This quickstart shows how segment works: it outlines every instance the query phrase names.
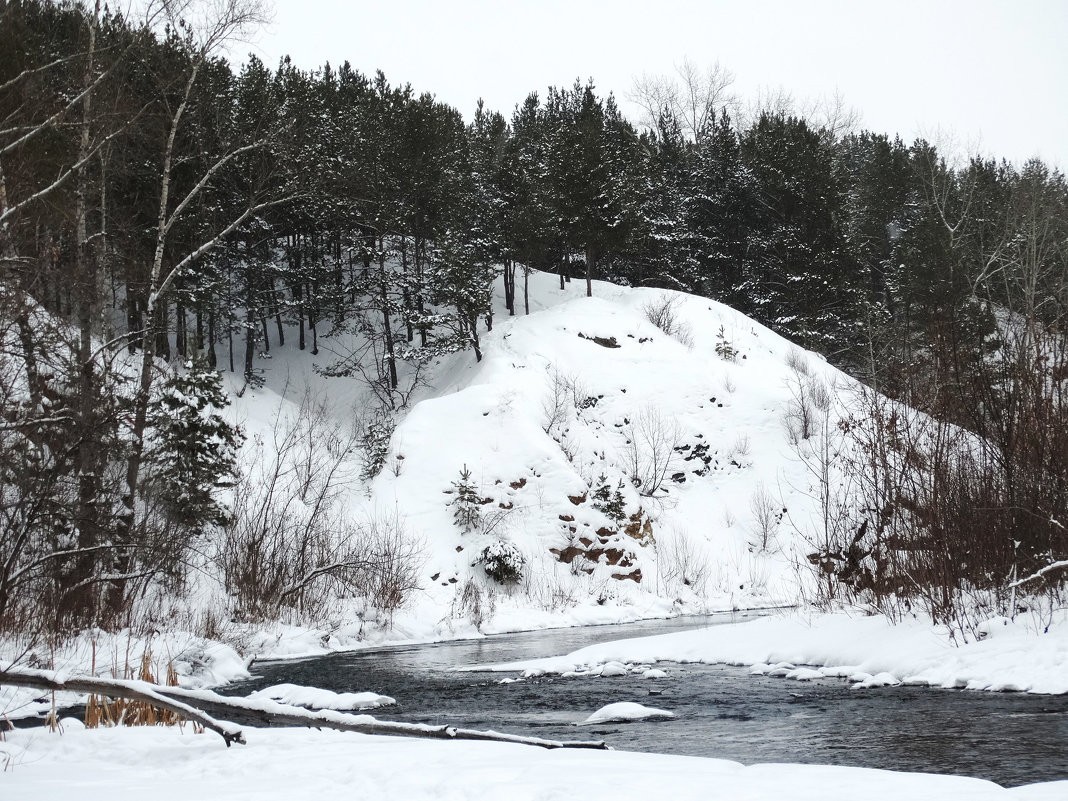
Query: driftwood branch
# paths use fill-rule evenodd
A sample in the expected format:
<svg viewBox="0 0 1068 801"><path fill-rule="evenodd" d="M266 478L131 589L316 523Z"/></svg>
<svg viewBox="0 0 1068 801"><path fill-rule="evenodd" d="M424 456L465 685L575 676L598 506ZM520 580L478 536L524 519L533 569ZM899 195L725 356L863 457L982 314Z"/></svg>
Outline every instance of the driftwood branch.
<svg viewBox="0 0 1068 801"><path fill-rule="evenodd" d="M65 679L47 671L18 670L0 668L0 683L48 690L82 692L139 700L182 715L221 734L228 745L232 742L245 743L241 731L230 724L217 721L214 716L237 716L253 727L304 727L345 731L374 735L399 736L429 739L496 741L555 749L559 748L608 749L605 741L562 741L453 727L377 720L371 716L324 710L313 711L264 699L253 699L224 696L205 690L192 690L143 682L82 677Z"/></svg>
<svg viewBox="0 0 1068 801"><path fill-rule="evenodd" d="M223 696L210 691L185 689L173 687L158 687L156 692L219 716L238 716L253 727L311 727L378 735L412 737L429 739L488 740L530 745L553 749L568 748L608 749L604 741L560 741L489 731L466 729L445 725L437 726L413 723L382 721L368 715L346 713L333 710L309 710L265 699L252 699Z"/></svg>
<svg viewBox="0 0 1068 801"><path fill-rule="evenodd" d="M217 721L201 710L179 700L167 697L159 691L165 688L144 681L111 679L92 677L66 677L57 672L7 668L0 670L0 686L5 684L49 691L62 691L97 694L115 698L124 698L145 703L180 715L221 735L228 748L232 742L245 744L241 730L229 724Z"/></svg>

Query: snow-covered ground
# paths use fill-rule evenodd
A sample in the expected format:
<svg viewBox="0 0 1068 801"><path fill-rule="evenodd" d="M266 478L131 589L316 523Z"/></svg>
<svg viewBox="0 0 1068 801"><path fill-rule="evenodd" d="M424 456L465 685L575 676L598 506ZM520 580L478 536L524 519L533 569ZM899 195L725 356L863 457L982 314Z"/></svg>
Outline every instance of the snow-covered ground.
<svg viewBox="0 0 1068 801"><path fill-rule="evenodd" d="M545 749L496 743L424 741L325 731L281 729L248 731L248 745L225 748L217 735L157 728L84 731L76 721L69 721L62 736L41 731L17 731L0 744L0 767L7 761L8 770L0 775L0 793L6 801L73 798L85 801L224 799L379 799L417 801L574 799L616 801L620 799L742 799L840 801L1061 801L1068 796L1068 782L1045 783L1010 789L977 779L829 766L770 764L746 766L732 761L641 753Z"/></svg>
<svg viewBox="0 0 1068 801"><path fill-rule="evenodd" d="M915 619L892 625L883 618L839 613L803 618L796 614L766 617L751 621L597 644L563 656L473 668L498 671L522 671L526 677L548 673L601 676L605 665L629 667L633 672L644 672L650 664L663 661L751 665L754 673L799 680L822 678L845 678L858 687L904 684L963 689L1059 694L1068 692L1068 620L1062 618L1045 635L1005 619L994 619L981 626L986 635L981 641L954 646L943 631Z"/></svg>

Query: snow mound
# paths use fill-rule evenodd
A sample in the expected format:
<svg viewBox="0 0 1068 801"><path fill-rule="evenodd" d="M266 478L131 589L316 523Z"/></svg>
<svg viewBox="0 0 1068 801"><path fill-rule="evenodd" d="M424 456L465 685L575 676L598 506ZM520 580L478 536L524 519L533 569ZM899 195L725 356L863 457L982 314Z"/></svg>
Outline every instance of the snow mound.
<svg viewBox="0 0 1068 801"><path fill-rule="evenodd" d="M807 681L824 678L823 674L818 670L802 667L792 670L786 674L785 678L801 681Z"/></svg>
<svg viewBox="0 0 1068 801"><path fill-rule="evenodd" d="M852 685L852 689L860 689L881 687L896 686L900 685L901 681L895 676L888 672L882 672L859 681Z"/></svg>
<svg viewBox="0 0 1068 801"><path fill-rule="evenodd" d="M611 677L624 676L630 674L627 666L619 662L614 661L605 664L601 668L598 675L602 677Z"/></svg>
<svg viewBox="0 0 1068 801"><path fill-rule="evenodd" d="M616 702L605 706L595 712L582 722L582 726L610 722L626 722L650 719L663 719L675 717L674 713L661 709L649 707L632 702Z"/></svg>
<svg viewBox="0 0 1068 801"><path fill-rule="evenodd" d="M316 710L331 710L344 711L372 709L396 704L395 698L370 692L348 693L336 693L328 690L287 683L283 683L254 692L248 697L256 699L266 699L285 704Z"/></svg>

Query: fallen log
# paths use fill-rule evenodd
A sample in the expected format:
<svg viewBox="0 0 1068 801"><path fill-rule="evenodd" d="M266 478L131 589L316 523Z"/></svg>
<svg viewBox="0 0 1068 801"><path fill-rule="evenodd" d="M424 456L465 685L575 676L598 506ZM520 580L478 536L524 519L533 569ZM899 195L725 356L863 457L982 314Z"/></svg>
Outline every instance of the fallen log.
<svg viewBox="0 0 1068 801"><path fill-rule="evenodd" d="M218 721L198 708L160 693L161 686L137 680L106 679L86 676L66 677L62 672L4 668L0 670L0 686L5 684L49 691L62 691L102 695L114 698L123 698L145 703L178 714L211 730L222 736L227 747L233 743L246 744L240 729L230 724Z"/></svg>
<svg viewBox="0 0 1068 801"><path fill-rule="evenodd" d="M253 699L225 696L206 690L192 690L143 682L89 677L66 678L50 671L20 670L0 668L0 683L49 690L89 693L144 701L187 717L222 735L228 747L231 742L245 743L241 730L230 724L217 721L214 716L238 716L254 727L302 727L339 730L367 734L435 739L496 741L554 749L558 748L609 749L605 741L564 741L522 736L498 732L467 729L451 726L382 721L370 716L327 710L312 711L266 699Z"/></svg>
<svg viewBox="0 0 1068 801"><path fill-rule="evenodd" d="M603 741L561 741L496 732L467 729L452 726L383 721L369 715L354 714L330 710L308 710L266 699L254 699L225 696L207 690L191 690L168 686L156 688L159 693L220 716L236 715L258 727L301 727L323 728L369 734L437 739L500 741L549 748L577 748L606 750L609 746Z"/></svg>

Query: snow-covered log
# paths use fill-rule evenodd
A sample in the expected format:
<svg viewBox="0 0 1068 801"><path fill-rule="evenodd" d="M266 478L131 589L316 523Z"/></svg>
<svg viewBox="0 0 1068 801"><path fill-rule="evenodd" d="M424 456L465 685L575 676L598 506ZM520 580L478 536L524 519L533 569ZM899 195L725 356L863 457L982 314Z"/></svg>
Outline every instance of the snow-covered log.
<svg viewBox="0 0 1068 801"><path fill-rule="evenodd" d="M106 679L86 676L68 677L57 671L3 668L0 672L0 685L10 685L50 691L63 691L103 695L113 698L123 698L145 703L178 714L219 734L228 747L234 742L241 744L246 742L240 729L228 723L220 722L194 706L177 699L167 697L159 691L164 687L147 682L135 680Z"/></svg>
<svg viewBox="0 0 1068 801"><path fill-rule="evenodd" d="M434 739L487 740L529 745L552 749L563 748L608 749L604 741L561 741L515 735L499 732L467 729L446 725L432 725L378 720L371 715L346 713L333 710L308 710L266 699L256 699L225 696L206 690L190 690L173 687L158 687L159 693L219 716L237 716L256 727L302 727L324 728L368 734Z"/></svg>
<svg viewBox="0 0 1068 801"><path fill-rule="evenodd" d="M228 746L232 742L245 743L242 732L232 724L218 721L213 716L238 716L252 727L296 727L325 728L366 734L436 739L498 741L552 749L561 748L608 749L604 741L562 741L439 725L381 721L369 715L358 715L329 710L311 711L269 700L231 697L204 690L192 690L137 681L84 677L68 678L57 672L7 668L0 670L0 685L6 684L52 691L69 691L127 698L145 702L182 715L220 734Z"/></svg>

